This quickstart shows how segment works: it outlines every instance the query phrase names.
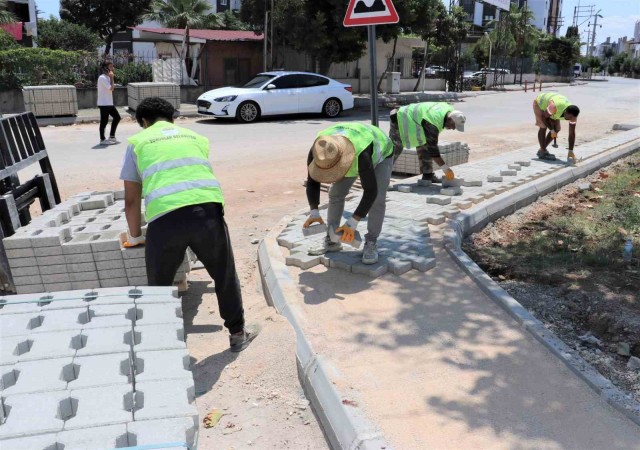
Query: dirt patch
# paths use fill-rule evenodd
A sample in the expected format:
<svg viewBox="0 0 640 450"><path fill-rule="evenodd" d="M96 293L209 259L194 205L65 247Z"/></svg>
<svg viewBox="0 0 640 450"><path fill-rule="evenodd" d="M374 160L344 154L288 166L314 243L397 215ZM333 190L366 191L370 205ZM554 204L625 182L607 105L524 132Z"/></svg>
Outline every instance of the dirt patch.
<svg viewBox="0 0 640 450"><path fill-rule="evenodd" d="M500 219L469 238L463 245L464 250L498 283L567 344L578 351L582 357L616 385L640 401L640 370L626 367L631 356L640 357L640 258L636 257L640 250L640 154L635 154L572 184L508 217ZM622 260L625 237L631 235L634 246L634 256L629 263Z"/></svg>

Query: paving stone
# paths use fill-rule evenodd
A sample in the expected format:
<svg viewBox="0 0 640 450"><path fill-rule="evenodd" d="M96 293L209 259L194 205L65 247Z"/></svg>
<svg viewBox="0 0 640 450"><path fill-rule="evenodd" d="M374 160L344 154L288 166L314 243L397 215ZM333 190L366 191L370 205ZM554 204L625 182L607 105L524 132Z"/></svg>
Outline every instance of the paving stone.
<svg viewBox="0 0 640 450"><path fill-rule="evenodd" d="M445 222L446 218L443 213L438 215L431 215L427 217L427 223L428 223L432 225L439 225Z"/></svg>
<svg viewBox="0 0 640 450"><path fill-rule="evenodd" d="M135 415L136 421L182 417L190 417L197 421L198 414L195 404L195 392L193 381L188 379L175 379L177 380L159 381L149 381L137 383L136 388L136 408Z"/></svg>
<svg viewBox="0 0 640 450"><path fill-rule="evenodd" d="M56 256L55 256L36 257L36 262L38 266L63 265L65 264L65 259L63 255L58 255Z"/></svg>
<svg viewBox="0 0 640 450"><path fill-rule="evenodd" d="M0 439L12 438L34 434L41 434L61 431L64 424L62 419L57 416L58 407L60 403L68 394L64 391L42 393L17 395L7 397L2 399L3 409L6 416L5 422L0 427ZM34 420L34 411L38 414L38 420Z"/></svg>
<svg viewBox="0 0 640 450"><path fill-rule="evenodd" d="M129 259L144 259L145 257L145 248L143 247L134 247L130 248L122 248L121 251L122 258L126 260Z"/></svg>
<svg viewBox="0 0 640 450"><path fill-rule="evenodd" d="M125 269L137 268L141 267L146 268L146 262L145 258L131 258L129 259L124 259L124 265Z"/></svg>
<svg viewBox="0 0 640 450"><path fill-rule="evenodd" d="M72 390L66 394L70 400L75 400L75 402L70 401L66 408L61 408L64 415L76 414L66 420L64 426L65 430L74 430L118 424L125 424L133 420L132 410L134 409L134 397L131 385L113 385L106 387L91 388Z"/></svg>
<svg viewBox="0 0 640 450"><path fill-rule="evenodd" d="M143 276L139 277L128 277L128 284L134 286L147 286L148 284L148 280L146 276Z"/></svg>
<svg viewBox="0 0 640 450"><path fill-rule="evenodd" d="M39 268L36 266L32 266L30 267L21 267L15 268L11 270L11 273L13 277L20 277L39 276L40 274Z"/></svg>
<svg viewBox="0 0 640 450"><path fill-rule="evenodd" d="M49 333L37 333L23 337L23 340L13 351L18 354L18 362L44 360L51 358L57 358L72 357L76 355L76 350L73 345L74 336L78 334L78 330L66 330L64 331Z"/></svg>
<svg viewBox="0 0 640 450"><path fill-rule="evenodd" d="M74 235L72 239L62 244L62 250L64 255L77 254L91 254L91 247L90 240L92 236L90 235Z"/></svg>
<svg viewBox="0 0 640 450"><path fill-rule="evenodd" d="M132 325L125 326L105 328L84 329L79 333L74 334L72 342L77 349L76 354L79 357L116 353L130 353L132 350L132 344L126 341L131 338L132 329Z"/></svg>
<svg viewBox="0 0 640 450"><path fill-rule="evenodd" d="M145 266L141 266L143 267L136 267L128 268L125 270L128 279L135 278L145 277L145 280L147 275L147 270Z"/></svg>
<svg viewBox="0 0 640 450"><path fill-rule="evenodd" d="M156 350L175 349L182 349L186 348L183 325L176 323L174 324L166 324L146 326L136 326L134 334L136 338L134 348L135 352Z"/></svg>
<svg viewBox="0 0 640 450"><path fill-rule="evenodd" d="M411 193L411 186L401 185L397 187L398 191L404 193Z"/></svg>
<svg viewBox="0 0 640 450"><path fill-rule="evenodd" d="M98 276L100 280L109 280L119 278L126 278L126 273L124 267L119 268L109 269L98 270ZM127 286L126 285L119 285L103 286L108 287ZM96 264L96 270L97 268L97 263Z"/></svg>
<svg viewBox="0 0 640 450"><path fill-rule="evenodd" d="M2 334L2 338L13 336L25 336L30 334L35 329L41 325L42 321L42 316L38 314L15 314L11 315L4 315L0 316L0 330Z"/></svg>
<svg viewBox="0 0 640 450"><path fill-rule="evenodd" d="M524 161L515 161L515 164L517 164L521 166L527 167L531 166L531 161L526 161L522 160Z"/></svg>
<svg viewBox="0 0 640 450"><path fill-rule="evenodd" d="M12 270L15 268L26 267L32 267L34 264L34 258L30 257L26 258L14 258L9 260L9 265Z"/></svg>
<svg viewBox="0 0 640 450"><path fill-rule="evenodd" d="M29 247L30 248L24 248L6 249L6 255L9 260L17 258L31 258L35 257L34 249Z"/></svg>
<svg viewBox="0 0 640 450"><path fill-rule="evenodd" d="M19 362L12 369L2 373L3 389L2 395L3 397L12 395L65 390L67 386L67 382L73 379L74 375L74 370L72 365L73 359L71 356L66 358L56 358L32 361Z"/></svg>
<svg viewBox="0 0 640 450"><path fill-rule="evenodd" d="M183 323L181 305L177 305L174 303L162 303L157 305L149 304L140 304L135 307L136 318L135 327L139 326L169 323Z"/></svg>
<svg viewBox="0 0 640 450"><path fill-rule="evenodd" d="M480 180L467 181L465 180L462 185L462 186L467 187L479 187L483 185L483 182Z"/></svg>
<svg viewBox="0 0 640 450"><path fill-rule="evenodd" d="M61 256L62 254L62 247L60 246L56 246L54 247L38 247L33 249L34 253L35 258L50 256Z"/></svg>
<svg viewBox="0 0 640 450"><path fill-rule="evenodd" d="M295 266L300 268L306 270L320 264L320 256L312 256L302 252L298 253L296 252L286 257L286 264L291 266Z"/></svg>
<svg viewBox="0 0 640 450"><path fill-rule="evenodd" d="M176 298L171 295L163 295L160 294L156 295L146 295L136 299L135 302L136 305L147 304L172 303L178 305L182 305L182 301L180 298Z"/></svg>
<svg viewBox="0 0 640 450"><path fill-rule="evenodd" d="M519 171L521 170L521 166L518 164L509 164L507 169Z"/></svg>
<svg viewBox="0 0 640 450"><path fill-rule="evenodd" d="M418 179L417 181L417 185L421 187L427 187L432 185L432 181L430 180L426 180Z"/></svg>
<svg viewBox="0 0 640 450"><path fill-rule="evenodd" d="M124 263L123 259L109 260L98 260L96 257L96 268L99 274L99 278L110 278L112 277L117 278L121 277L124 272ZM94 253L94 257L99 254ZM107 275L115 273L117 275ZM111 272L116 270L118 272Z"/></svg>
<svg viewBox="0 0 640 450"><path fill-rule="evenodd" d="M444 188L440 190L440 194L442 195L453 196L462 195L463 192L461 187L451 187L449 188Z"/></svg>
<svg viewBox="0 0 640 450"><path fill-rule="evenodd" d="M464 186L464 179L460 178L455 178L452 180L447 180L447 179L443 177L442 182L442 184L441 182L443 188L456 187L460 187Z"/></svg>
<svg viewBox="0 0 640 450"><path fill-rule="evenodd" d="M435 258L417 257L411 256L411 260L413 268L420 271L425 272L435 267L436 266L436 262Z"/></svg>
<svg viewBox="0 0 640 450"><path fill-rule="evenodd" d="M351 265L351 271L352 273L365 275L372 278L376 278L381 276L385 274L388 270L388 265L386 259L382 258L375 264L365 264L361 262L356 263Z"/></svg>
<svg viewBox="0 0 640 450"><path fill-rule="evenodd" d="M403 260L395 258L388 258L387 262L388 266L388 270L392 273L396 275L401 275L407 272L412 269L412 261Z"/></svg>
<svg viewBox="0 0 640 450"><path fill-rule="evenodd" d="M160 443L183 442L187 444L189 448L195 448L195 438L198 427L198 422L191 417L174 418L157 420L149 420L132 422L127 425L127 430L129 434L135 438L136 445L140 446L151 445L157 445Z"/></svg>
<svg viewBox="0 0 640 450"><path fill-rule="evenodd" d="M84 429L65 431L60 432L55 436L60 448L67 450L85 450L99 446L100 448L109 449L121 448L133 446L128 440L127 429L127 424L114 425L95 427Z"/></svg>
<svg viewBox="0 0 640 450"><path fill-rule="evenodd" d="M186 379L192 381L193 379L190 369L190 357L187 349L176 349L174 350L162 350L156 351L136 352L134 360L135 374L135 379L137 383L147 381L155 381L175 379Z"/></svg>
<svg viewBox="0 0 640 450"><path fill-rule="evenodd" d="M326 234L327 230L328 229L326 224L314 224L307 228L303 228L302 230L303 236L307 236L305 237L311 236L322 233Z"/></svg>
<svg viewBox="0 0 640 450"><path fill-rule="evenodd" d="M106 231L99 234L98 238L93 238L90 240L91 248L94 253L108 251L120 251L121 247L121 237L122 231L120 230Z"/></svg>
<svg viewBox="0 0 640 450"><path fill-rule="evenodd" d="M35 248L38 247L53 247L62 245L65 242L71 240L71 229L68 227L62 227L58 228L48 228L35 230L28 235L31 243L31 247Z"/></svg>
<svg viewBox="0 0 640 450"><path fill-rule="evenodd" d="M42 282L46 285L60 283L70 283L71 280L69 274L65 272L66 273L50 274L41 276Z"/></svg>
<svg viewBox="0 0 640 450"><path fill-rule="evenodd" d="M432 195L430 196L426 196L426 203L431 204L443 205L447 205L451 203L451 197L442 195Z"/></svg>
<svg viewBox="0 0 640 450"><path fill-rule="evenodd" d="M0 441L0 445L2 449L11 450L58 450L56 435L55 433L46 434L33 436L24 436L17 438L4 440Z"/></svg>
<svg viewBox="0 0 640 450"><path fill-rule="evenodd" d="M511 169L509 170L501 170L500 173L501 176L515 176L517 175L517 171L515 170L511 170Z"/></svg>
<svg viewBox="0 0 640 450"><path fill-rule="evenodd" d="M73 361L73 372L74 379L67 384L69 390L117 385L127 385L133 381L133 375L130 358L130 353L124 352L122 353L116 353L76 357Z"/></svg>

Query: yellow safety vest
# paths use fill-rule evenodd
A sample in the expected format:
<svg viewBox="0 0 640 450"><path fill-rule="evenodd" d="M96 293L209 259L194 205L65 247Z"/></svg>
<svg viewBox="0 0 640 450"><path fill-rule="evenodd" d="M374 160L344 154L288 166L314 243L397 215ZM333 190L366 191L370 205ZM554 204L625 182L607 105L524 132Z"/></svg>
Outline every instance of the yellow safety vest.
<svg viewBox="0 0 640 450"><path fill-rule="evenodd" d="M208 159L209 155L209 143L208 139L194 132L165 121L159 121L128 139L133 146L142 180L142 187L146 210L145 217L148 223L160 215L185 206L212 202L224 204L221 187L214 174Z"/></svg>
<svg viewBox="0 0 640 450"><path fill-rule="evenodd" d="M369 124L353 123L340 123L326 129L318 133L318 136L335 135L341 135L346 137L353 145L355 149L355 158L350 168L345 177L357 177L359 172L358 165L358 156L373 143L373 155L372 159L374 167L393 154L393 146L392 142L386 134L377 127Z"/></svg>
<svg viewBox="0 0 640 450"><path fill-rule="evenodd" d="M536 101L538 105L542 111L547 111L550 102L552 99L556 107L556 111L551 117L552 119L557 120L562 119L565 111L567 107L571 105L570 101L566 97L562 95L557 93L549 92L537 96Z"/></svg>
<svg viewBox="0 0 640 450"><path fill-rule="evenodd" d="M414 148L426 145L426 136L421 122L425 120L436 127L439 133L443 131L445 118L448 113L454 110L452 106L444 102L424 102L422 103L416 103L404 106L398 109L397 116L399 132L402 142L404 148Z"/></svg>

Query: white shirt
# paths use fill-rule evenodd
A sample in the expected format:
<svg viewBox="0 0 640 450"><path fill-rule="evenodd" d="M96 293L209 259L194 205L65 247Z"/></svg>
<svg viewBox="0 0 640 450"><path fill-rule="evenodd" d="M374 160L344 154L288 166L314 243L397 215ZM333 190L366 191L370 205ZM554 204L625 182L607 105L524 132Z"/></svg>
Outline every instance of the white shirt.
<svg viewBox="0 0 640 450"><path fill-rule="evenodd" d="M111 81L109 75L103 74L98 78L97 85L98 95L97 102L97 106L113 106L113 94L111 90Z"/></svg>

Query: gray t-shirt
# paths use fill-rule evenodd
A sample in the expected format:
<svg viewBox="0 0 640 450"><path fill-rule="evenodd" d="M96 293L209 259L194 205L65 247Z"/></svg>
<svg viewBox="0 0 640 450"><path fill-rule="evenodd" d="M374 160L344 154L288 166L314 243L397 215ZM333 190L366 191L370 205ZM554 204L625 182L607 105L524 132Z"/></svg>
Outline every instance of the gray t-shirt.
<svg viewBox="0 0 640 450"><path fill-rule="evenodd" d="M134 147L131 143L127 148L124 157L123 164L120 175L120 179L124 181L128 181L137 183L142 184L142 178L138 168L137 163L136 156L134 152Z"/></svg>

